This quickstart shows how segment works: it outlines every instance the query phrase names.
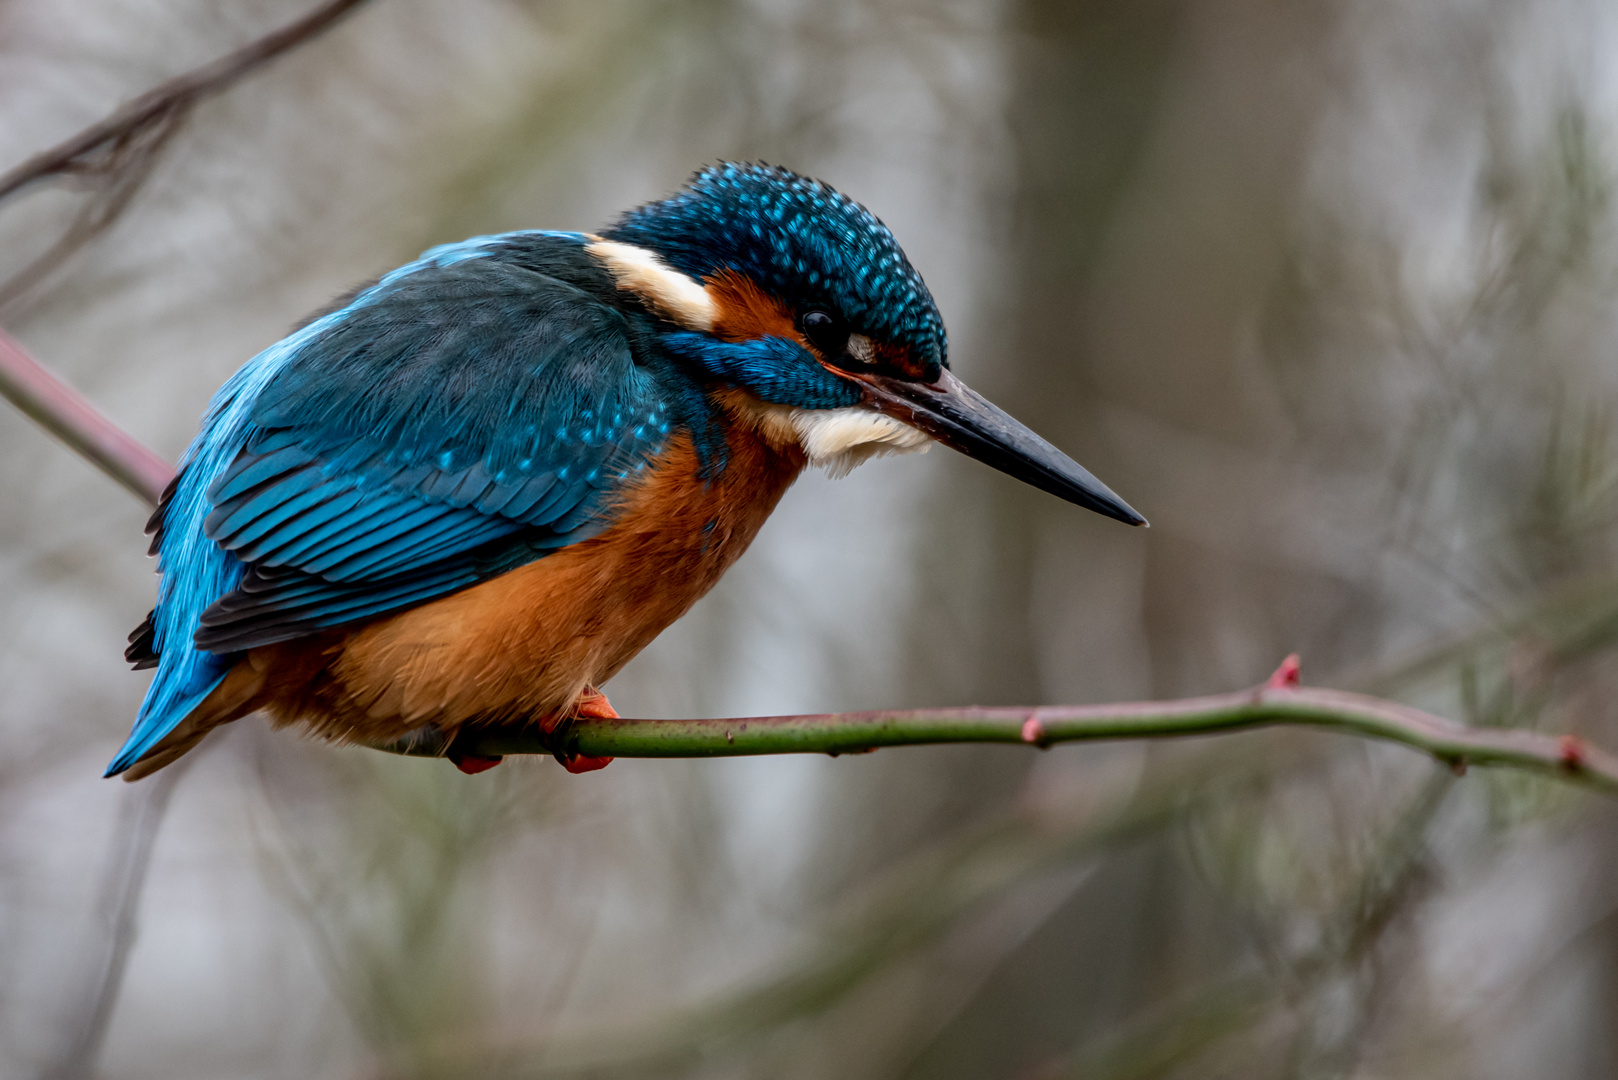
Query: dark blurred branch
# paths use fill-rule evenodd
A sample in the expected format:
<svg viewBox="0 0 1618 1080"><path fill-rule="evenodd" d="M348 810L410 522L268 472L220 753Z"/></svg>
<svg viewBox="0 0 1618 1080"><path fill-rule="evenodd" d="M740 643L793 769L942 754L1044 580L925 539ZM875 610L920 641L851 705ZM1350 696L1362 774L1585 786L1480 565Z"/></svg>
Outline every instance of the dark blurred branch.
<svg viewBox="0 0 1618 1080"><path fill-rule="evenodd" d="M531 725L468 730L455 739L455 754L485 757L556 752L603 757L707 757L793 753L857 753L888 746L970 742L1027 744L1042 748L1059 742L1156 738L1212 734L1281 725L1317 727L1406 745L1426 752L1460 772L1468 766L1504 766L1572 780L1610 794L1618 794L1618 758L1573 736L1558 737L1524 730L1475 728L1400 704L1355 693L1297 686L1297 660L1290 657L1267 683L1246 691L1183 700L1074 706L977 707L695 720L580 719L551 737ZM441 756L449 749L443 734L430 727L380 749L420 756Z"/></svg>
<svg viewBox="0 0 1618 1080"><path fill-rule="evenodd" d="M153 506L175 471L165 460L120 429L77 390L62 381L33 358L23 346L4 331L0 329L0 394L114 479Z"/></svg>
<svg viewBox="0 0 1618 1080"><path fill-rule="evenodd" d="M36 155L0 176L0 201L46 178L71 177L88 179L96 193L58 242L0 285L0 306L55 268L118 218L149 174L161 150L202 100L224 91L272 59L318 36L365 0L329 0L301 18L201 67L163 82L72 137Z"/></svg>
<svg viewBox="0 0 1618 1080"><path fill-rule="evenodd" d="M225 90L264 63L318 35L365 0L329 0L301 18L203 66L163 82L67 140L40 153L0 177L0 200L45 177L64 174L102 176L117 170L122 156L147 132L207 97Z"/></svg>
<svg viewBox="0 0 1618 1080"><path fill-rule="evenodd" d="M365 0L329 0L301 18L203 66L163 82L67 140L32 157L0 177L0 201L42 180L67 176L90 179L98 190L62 237L41 256L0 285L0 306L52 269L118 218L150 171L160 151L199 102L225 90L272 59L318 36ZM0 330L0 393L136 494L154 504L173 472L167 463L121 431L81 395L52 375L12 338Z"/></svg>

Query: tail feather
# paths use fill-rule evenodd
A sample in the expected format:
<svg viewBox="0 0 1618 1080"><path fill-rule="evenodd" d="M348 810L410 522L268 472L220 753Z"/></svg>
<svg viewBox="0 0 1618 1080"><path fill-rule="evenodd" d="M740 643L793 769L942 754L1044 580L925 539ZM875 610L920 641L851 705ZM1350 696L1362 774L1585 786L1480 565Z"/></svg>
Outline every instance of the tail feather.
<svg viewBox="0 0 1618 1080"><path fill-rule="evenodd" d="M225 678L232 664L228 659L192 649L168 649L161 655L156 678L149 689L129 737L104 774L107 778L123 773L139 762L178 727L209 697Z"/></svg>
<svg viewBox="0 0 1618 1080"><path fill-rule="evenodd" d="M124 774L126 780L138 780L168 765L196 746L216 726L237 719L256 708L264 680L264 674L248 660L239 658L198 702L187 710L178 722L136 756Z"/></svg>
<svg viewBox="0 0 1618 1080"><path fill-rule="evenodd" d="M130 661L144 668L156 660L157 671L126 743L104 773L110 777L146 765L136 776L160 767L194 744L208 728L241 715L243 699L224 709L224 699L233 697L234 688L217 698L212 697L233 669L250 671L238 655L219 656L196 648L193 641L203 611L236 588L245 572L241 562L206 536L204 522L211 508L206 490L229 466L252 435L252 408L261 390L325 324L317 323L260 354L241 368L216 394L174 480L169 485L147 527L153 538L151 552L159 557L160 582L157 607L131 638Z"/></svg>

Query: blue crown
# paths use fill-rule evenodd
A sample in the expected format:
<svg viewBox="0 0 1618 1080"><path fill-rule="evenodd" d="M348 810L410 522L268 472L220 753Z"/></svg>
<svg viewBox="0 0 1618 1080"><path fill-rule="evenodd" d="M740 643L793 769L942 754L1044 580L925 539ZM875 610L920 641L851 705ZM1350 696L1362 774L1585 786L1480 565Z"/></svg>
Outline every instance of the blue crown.
<svg viewBox="0 0 1618 1080"><path fill-rule="evenodd" d="M864 207L819 181L764 163L722 163L700 170L676 195L626 212L604 235L611 239L651 248L680 271L701 279L723 270L736 271L759 285L766 293L788 300L800 310L823 305L841 315L854 331L905 347L920 366L947 365L947 339L941 317L921 276L911 265L889 229Z"/></svg>

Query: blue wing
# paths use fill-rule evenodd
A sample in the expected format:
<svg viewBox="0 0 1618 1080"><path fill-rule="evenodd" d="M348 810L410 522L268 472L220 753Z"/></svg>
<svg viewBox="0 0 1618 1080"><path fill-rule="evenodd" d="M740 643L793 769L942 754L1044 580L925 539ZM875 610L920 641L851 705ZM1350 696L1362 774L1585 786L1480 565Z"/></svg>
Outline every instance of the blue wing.
<svg viewBox="0 0 1618 1080"><path fill-rule="evenodd" d="M486 579L599 531L610 520L616 492L666 445L678 412L631 346L634 331L622 313L572 284L502 258L501 237L435 250L254 358L218 394L158 516L159 600L131 658L159 668L128 742L108 771L121 772L158 744L222 679L236 653L422 603Z"/></svg>

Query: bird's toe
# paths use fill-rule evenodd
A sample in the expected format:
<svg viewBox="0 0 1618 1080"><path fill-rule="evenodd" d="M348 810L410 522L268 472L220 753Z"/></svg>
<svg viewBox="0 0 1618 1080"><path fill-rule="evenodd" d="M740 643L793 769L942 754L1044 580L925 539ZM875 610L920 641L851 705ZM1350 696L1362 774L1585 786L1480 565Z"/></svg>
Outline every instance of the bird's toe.
<svg viewBox="0 0 1618 1080"><path fill-rule="evenodd" d="M580 696L573 709L573 716L582 719L618 719L619 715L604 694L595 688L587 686Z"/></svg>

